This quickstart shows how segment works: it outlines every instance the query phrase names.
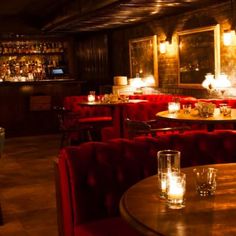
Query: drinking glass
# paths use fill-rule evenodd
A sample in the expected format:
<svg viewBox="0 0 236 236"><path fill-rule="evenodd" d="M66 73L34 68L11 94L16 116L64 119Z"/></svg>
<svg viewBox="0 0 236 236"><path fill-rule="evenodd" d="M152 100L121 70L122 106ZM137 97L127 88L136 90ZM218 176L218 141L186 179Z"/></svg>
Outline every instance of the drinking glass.
<svg viewBox="0 0 236 236"><path fill-rule="evenodd" d="M157 168L158 176L158 184L160 191L160 197L162 198L166 198L166 195L167 181L169 173L174 172L179 172L180 170L180 151L174 150L161 150L157 152L157 162L158 170Z"/></svg>
<svg viewBox="0 0 236 236"><path fill-rule="evenodd" d="M193 170L195 177L196 190L199 195L204 197L214 195L214 194L216 190L216 181L217 169L213 168L196 168Z"/></svg>
<svg viewBox="0 0 236 236"><path fill-rule="evenodd" d="M231 106L225 106L223 111L223 115L226 116L231 116Z"/></svg>
<svg viewBox="0 0 236 236"><path fill-rule="evenodd" d="M183 110L184 114L190 114L191 112L191 104L183 104Z"/></svg>

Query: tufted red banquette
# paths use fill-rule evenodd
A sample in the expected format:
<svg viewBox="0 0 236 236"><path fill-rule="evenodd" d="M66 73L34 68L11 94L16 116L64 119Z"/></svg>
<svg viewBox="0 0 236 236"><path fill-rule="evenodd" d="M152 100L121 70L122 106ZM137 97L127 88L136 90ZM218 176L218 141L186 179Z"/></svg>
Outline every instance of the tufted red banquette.
<svg viewBox="0 0 236 236"><path fill-rule="evenodd" d="M93 134L97 134L94 136L100 136L100 132L101 128L108 126L111 126L112 122L112 117L111 110L107 107L99 107L99 110L97 107L89 106L83 106L79 105L79 102L82 102L87 101L87 96L69 96L64 98L64 101L63 106L66 112L64 116L63 122L63 126L67 130L74 130L79 128L84 129L89 129L93 131ZM67 135L69 140L76 140L85 141L87 140L83 140L83 137L82 132L71 132L69 133L71 134Z"/></svg>
<svg viewBox="0 0 236 236"><path fill-rule="evenodd" d="M87 101L87 96L69 96L65 97L63 106L64 106L66 110L76 113L80 118L99 117L111 117L111 112L109 108L107 107L99 107L99 110L97 107L89 106L83 106L79 105L79 102L83 102Z"/></svg>
<svg viewBox="0 0 236 236"><path fill-rule="evenodd" d="M164 135L160 138L144 137L138 137L133 140L123 139L115 139L108 142L94 142L84 143L79 146L64 147L61 151L56 166L58 175L57 182L59 226L63 226L62 231L64 236L83 236L138 235L119 216L119 201L122 194L131 186L143 178L156 174L157 167L156 154L158 150L167 149L176 149L181 151L181 167L196 165L213 163L236 162L236 131L227 130L223 131L217 131L213 132L195 131L182 134L168 135Z"/></svg>

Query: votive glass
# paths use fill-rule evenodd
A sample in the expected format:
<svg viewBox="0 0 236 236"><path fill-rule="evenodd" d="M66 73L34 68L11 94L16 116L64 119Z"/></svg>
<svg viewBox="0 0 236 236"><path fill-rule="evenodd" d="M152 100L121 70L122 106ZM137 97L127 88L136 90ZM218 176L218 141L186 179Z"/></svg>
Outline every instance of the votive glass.
<svg viewBox="0 0 236 236"><path fill-rule="evenodd" d="M225 106L223 111L223 115L226 116L231 116L231 106Z"/></svg>
<svg viewBox="0 0 236 236"><path fill-rule="evenodd" d="M176 102L169 102L168 105L168 111L170 114L174 114L178 112L180 109L180 103Z"/></svg>
<svg viewBox="0 0 236 236"><path fill-rule="evenodd" d="M186 183L186 176L184 173L180 172L173 172L169 174L167 180L167 206L171 209L180 209L184 207L185 207L185 201Z"/></svg>
<svg viewBox="0 0 236 236"><path fill-rule="evenodd" d="M88 102L94 102L96 97L95 96L96 92L94 91L89 91L88 98Z"/></svg>

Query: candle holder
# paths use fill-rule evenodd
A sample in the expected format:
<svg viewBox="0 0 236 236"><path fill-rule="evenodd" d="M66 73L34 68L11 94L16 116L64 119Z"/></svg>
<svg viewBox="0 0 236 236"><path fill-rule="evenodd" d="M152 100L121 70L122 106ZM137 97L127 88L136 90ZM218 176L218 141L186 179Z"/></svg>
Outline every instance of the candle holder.
<svg viewBox="0 0 236 236"><path fill-rule="evenodd" d="M177 113L180 109L180 103L178 102L169 102L168 105L168 111L170 114L174 114Z"/></svg>
<svg viewBox="0 0 236 236"><path fill-rule="evenodd" d="M94 102L95 100L95 91L90 91L88 97L88 102Z"/></svg>
<svg viewBox="0 0 236 236"><path fill-rule="evenodd" d="M185 207L185 199L186 181L186 176L184 173L178 172L173 172L169 174L167 180L167 187L166 191L167 197L167 206L171 209L180 209Z"/></svg>

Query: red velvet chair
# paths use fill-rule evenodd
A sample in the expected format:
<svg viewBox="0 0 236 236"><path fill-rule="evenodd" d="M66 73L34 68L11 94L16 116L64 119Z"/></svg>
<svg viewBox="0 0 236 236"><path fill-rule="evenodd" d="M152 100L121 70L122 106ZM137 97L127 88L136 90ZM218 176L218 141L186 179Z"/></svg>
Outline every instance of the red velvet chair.
<svg viewBox="0 0 236 236"><path fill-rule="evenodd" d="M70 147L66 147L61 150L59 158L56 163L57 197L60 235L67 236L116 236L125 235L134 236L139 234L122 219L119 216L119 200L123 193L133 184L146 177L156 173L156 153L147 153L145 149L142 145L138 146L129 140L118 140L111 144L95 142L84 143L79 146Z"/></svg>

